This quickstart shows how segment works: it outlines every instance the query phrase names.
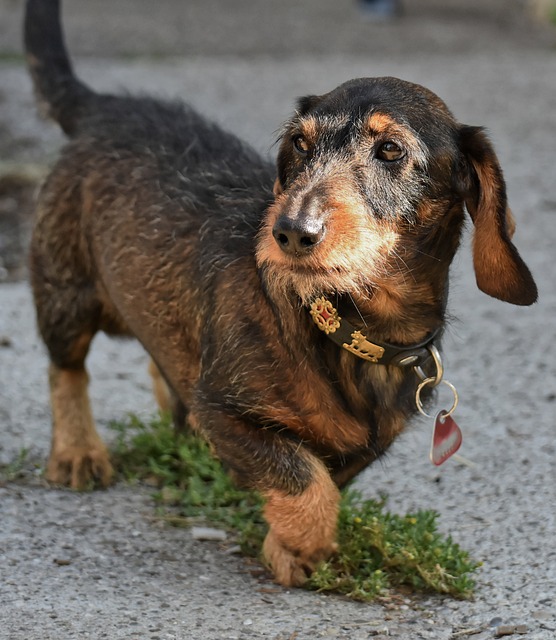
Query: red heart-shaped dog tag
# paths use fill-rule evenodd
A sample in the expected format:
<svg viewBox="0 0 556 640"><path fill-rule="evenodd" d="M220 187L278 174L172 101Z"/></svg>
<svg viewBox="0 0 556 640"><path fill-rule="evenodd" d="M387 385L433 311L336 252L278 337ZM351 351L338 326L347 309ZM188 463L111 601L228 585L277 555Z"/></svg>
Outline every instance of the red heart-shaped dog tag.
<svg viewBox="0 0 556 640"><path fill-rule="evenodd" d="M436 417L431 446L430 457L432 463L437 466L441 465L459 449L462 443L462 433L459 427L453 419L443 411L440 411Z"/></svg>

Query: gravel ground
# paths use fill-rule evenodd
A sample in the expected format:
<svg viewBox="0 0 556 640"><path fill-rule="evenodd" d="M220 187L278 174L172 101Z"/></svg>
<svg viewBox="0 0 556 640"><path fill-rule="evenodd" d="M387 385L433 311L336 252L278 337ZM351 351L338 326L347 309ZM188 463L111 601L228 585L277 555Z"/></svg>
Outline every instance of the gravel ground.
<svg viewBox="0 0 556 640"><path fill-rule="evenodd" d="M499 625L526 624L526 640L550 640L556 637L556 447L554 439L556 391L556 293L554 263L556 196L554 190L556 155L556 52L553 33L527 24L517 1L407 1L407 15L395 24L377 25L361 20L352 3L287 0L254 12L254 2L159 2L155 16L147 0L73 1L67 5L69 38L81 76L98 89L129 89L183 97L272 156L275 132L299 95L324 91L349 78L364 75L393 75L425 84L442 96L463 123L487 125L506 173L510 202L518 223L516 243L539 282L540 303L524 310L490 299L476 289L467 245L454 263L450 307L454 319L445 344L447 376L458 388L461 400L456 416L464 433L463 461L451 461L438 470L427 461L430 425L421 418L395 445L386 459L360 475L356 487L370 497L386 492L391 510L437 509L441 527L482 562L475 601L462 603L441 597L401 598L387 605L361 605L339 598L280 588L221 545L194 541L190 532L161 526L155 518L148 488L118 485L105 492L77 493L45 487L38 472L0 486L0 640L134 639L294 639L395 637L405 639L491 638ZM50 423L46 384L46 356L36 334L28 284L23 280L0 285L0 463L12 462L24 446L33 460L43 461L48 451ZM62 140L56 128L36 119L28 78L17 54L21 1L0 0L0 167L42 167L52 159ZM108 422L132 411L148 415L153 409L144 353L137 344L97 337L89 362L93 406L101 431L109 438Z"/></svg>

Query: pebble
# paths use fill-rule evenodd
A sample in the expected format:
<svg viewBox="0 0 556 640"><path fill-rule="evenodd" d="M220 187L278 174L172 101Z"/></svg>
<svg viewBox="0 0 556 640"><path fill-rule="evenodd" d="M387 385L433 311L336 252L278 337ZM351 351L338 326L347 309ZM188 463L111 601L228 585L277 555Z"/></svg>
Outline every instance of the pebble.
<svg viewBox="0 0 556 640"><path fill-rule="evenodd" d="M12 346L12 342L10 338L9 337L4 335L0 335L0 347L4 348L8 348Z"/></svg>
<svg viewBox="0 0 556 640"><path fill-rule="evenodd" d="M535 620L544 621L549 621L554 619L554 615L549 612L550 611L540 610L536 610L538 611L533 611L531 615Z"/></svg>
<svg viewBox="0 0 556 640"><path fill-rule="evenodd" d="M224 541L227 539L227 534L225 531L213 528L205 527L191 527L191 534L194 540Z"/></svg>
<svg viewBox="0 0 556 640"><path fill-rule="evenodd" d="M528 634L528 629L527 625L522 624L520 625L500 625L494 629L494 636L497 637L507 636L517 634Z"/></svg>

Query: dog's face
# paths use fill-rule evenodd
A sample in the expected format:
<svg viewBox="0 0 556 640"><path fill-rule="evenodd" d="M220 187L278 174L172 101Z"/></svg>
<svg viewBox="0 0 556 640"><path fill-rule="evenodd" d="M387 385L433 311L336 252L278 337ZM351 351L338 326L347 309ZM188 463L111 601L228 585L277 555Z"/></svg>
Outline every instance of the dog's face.
<svg viewBox="0 0 556 640"><path fill-rule="evenodd" d="M490 295L519 304L531 304L537 297L532 277L511 243L503 179L493 150L480 129L459 125L441 100L425 88L392 78L355 79L322 96L310 96L299 100L298 111L283 131L277 165L278 175L275 185L275 201L268 211L258 239L257 261L279 289L297 294L304 303L323 293L348 293L367 297L383 287L409 288L420 279L438 282L429 292L433 298L443 289L448 266L459 243L464 201L475 224L475 267L479 286Z"/></svg>

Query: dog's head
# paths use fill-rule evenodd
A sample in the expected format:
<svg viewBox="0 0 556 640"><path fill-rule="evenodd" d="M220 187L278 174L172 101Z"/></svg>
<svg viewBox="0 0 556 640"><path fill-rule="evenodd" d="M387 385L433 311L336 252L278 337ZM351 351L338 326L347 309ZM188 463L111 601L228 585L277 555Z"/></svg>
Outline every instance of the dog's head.
<svg viewBox="0 0 556 640"><path fill-rule="evenodd" d="M320 294L347 293L369 297L382 288L429 290L431 299L443 295L448 268L459 243L464 202L474 224L474 263L478 286L489 295L515 304L528 305L536 301L537 293L533 278L511 241L513 220L507 207L504 180L495 154L482 129L459 124L438 97L423 87L392 78L374 78L349 81L326 95L301 98L295 116L284 126L278 158L274 205L269 208L258 238L257 260L275 286L298 295L305 303Z"/></svg>

